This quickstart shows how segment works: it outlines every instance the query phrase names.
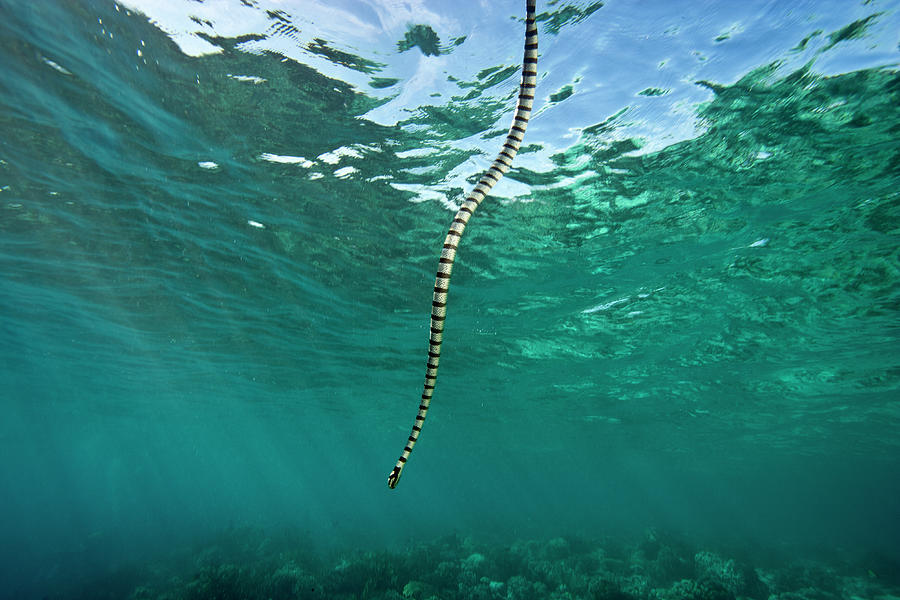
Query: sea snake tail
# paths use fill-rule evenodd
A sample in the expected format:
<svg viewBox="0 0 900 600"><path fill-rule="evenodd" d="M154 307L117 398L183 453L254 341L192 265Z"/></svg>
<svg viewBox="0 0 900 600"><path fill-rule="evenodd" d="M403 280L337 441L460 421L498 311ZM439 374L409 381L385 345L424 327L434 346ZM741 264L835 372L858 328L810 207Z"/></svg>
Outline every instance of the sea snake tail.
<svg viewBox="0 0 900 600"><path fill-rule="evenodd" d="M404 467L419 436L428 411L436 381L451 273L460 239L470 218L496 182L509 170L522 142L532 109L537 78L538 40L535 16L536 0L526 0L526 29L521 81L516 112L507 137L499 154L458 210L451 224L443 245L435 280L430 325L430 341L424 386L417 416L407 443L388 478L388 486L392 489L396 487Z"/></svg>

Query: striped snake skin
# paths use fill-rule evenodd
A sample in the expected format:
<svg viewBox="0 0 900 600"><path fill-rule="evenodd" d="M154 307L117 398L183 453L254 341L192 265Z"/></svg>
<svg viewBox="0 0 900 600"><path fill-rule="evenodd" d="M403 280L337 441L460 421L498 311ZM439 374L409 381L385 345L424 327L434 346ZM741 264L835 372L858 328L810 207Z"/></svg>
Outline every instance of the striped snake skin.
<svg viewBox="0 0 900 600"><path fill-rule="evenodd" d="M526 26L524 54L518 104L510 130L499 154L460 207L451 224L443 245L435 280L430 325L430 341L424 386L417 415L406 445L388 478L388 486L392 489L396 487L406 463L419 436L428 411L436 382L451 274L458 245L469 219L496 182L509 170L522 142L532 108L537 77L538 40L535 16L536 0L526 0Z"/></svg>

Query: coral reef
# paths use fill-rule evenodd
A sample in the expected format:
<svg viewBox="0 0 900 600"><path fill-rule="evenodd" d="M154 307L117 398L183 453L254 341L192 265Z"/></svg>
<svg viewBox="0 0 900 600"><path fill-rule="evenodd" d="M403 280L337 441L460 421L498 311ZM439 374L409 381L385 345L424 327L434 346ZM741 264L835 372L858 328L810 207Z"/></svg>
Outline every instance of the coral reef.
<svg viewBox="0 0 900 600"><path fill-rule="evenodd" d="M302 538L273 540L256 531L236 531L199 549L182 550L176 559L156 562L142 569L133 566L127 571L133 579L128 600L633 600L827 600L866 598L900 599L900 591L889 577L880 577L862 562L836 565L804 559L780 565L765 556L766 568L758 567L718 549L692 547L684 541L649 529L638 542L618 543L562 537L545 540L523 540L508 544L490 544L452 535L396 551L358 551L317 554L303 550ZM74 594L58 594L59 598L112 598L100 580ZM121 573L114 578L120 591L123 583ZM877 562L882 571L891 562Z"/></svg>

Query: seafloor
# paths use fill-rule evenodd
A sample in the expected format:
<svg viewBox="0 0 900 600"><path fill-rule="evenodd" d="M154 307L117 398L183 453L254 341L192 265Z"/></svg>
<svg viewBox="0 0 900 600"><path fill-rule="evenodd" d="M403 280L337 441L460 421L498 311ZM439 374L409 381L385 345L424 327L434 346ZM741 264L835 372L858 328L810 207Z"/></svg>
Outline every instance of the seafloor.
<svg viewBox="0 0 900 600"><path fill-rule="evenodd" d="M511 544L491 544L455 535L412 545L404 551L314 551L296 534L266 535L258 531L234 530L200 546L183 548L147 564L133 565L49 594L48 598L159 600L253 599L266 600L312 599L423 600L576 600L728 600L746 598L757 600L900 600L900 563L884 555L821 548L818 558L800 558L795 549L784 547L772 550L753 549L753 560L746 549L703 548L650 529L638 541L589 540L570 538L519 541Z"/></svg>

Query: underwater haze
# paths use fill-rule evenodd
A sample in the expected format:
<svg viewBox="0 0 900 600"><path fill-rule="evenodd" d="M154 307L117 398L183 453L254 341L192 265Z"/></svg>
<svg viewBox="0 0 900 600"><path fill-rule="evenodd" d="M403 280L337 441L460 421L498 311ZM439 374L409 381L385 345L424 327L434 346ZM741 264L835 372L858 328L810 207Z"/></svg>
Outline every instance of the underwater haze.
<svg viewBox="0 0 900 600"><path fill-rule="evenodd" d="M0 0L0 598L429 598L638 600L900 598L900 4L896 0L718 1L537 0L540 62L534 111L516 163L474 215L459 249L448 307L440 374L427 422L396 490L386 480L409 435L422 392L435 268L453 214L500 149L516 106L524 35L525 2L394 0Z"/></svg>

